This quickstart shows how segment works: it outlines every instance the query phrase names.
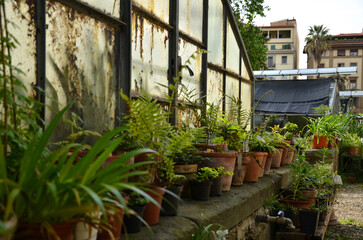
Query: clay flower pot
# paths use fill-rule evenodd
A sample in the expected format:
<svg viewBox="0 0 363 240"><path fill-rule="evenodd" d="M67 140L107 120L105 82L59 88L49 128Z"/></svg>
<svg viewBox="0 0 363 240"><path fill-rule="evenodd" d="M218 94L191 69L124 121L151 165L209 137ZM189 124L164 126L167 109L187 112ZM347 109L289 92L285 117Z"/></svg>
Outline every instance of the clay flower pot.
<svg viewBox="0 0 363 240"><path fill-rule="evenodd" d="M305 189L300 191L302 195L302 196L311 201L314 201L315 197L316 199L317 194L317 190L313 189Z"/></svg>
<svg viewBox="0 0 363 240"><path fill-rule="evenodd" d="M291 146L287 151L287 155L286 157L285 164L289 164L288 165L292 163L293 160L295 155L295 150L294 152L295 146Z"/></svg>
<svg viewBox="0 0 363 240"><path fill-rule="evenodd" d="M293 200L284 198L282 199L278 199L279 202L284 204L287 205L291 205L296 208L299 209L310 209L311 207L315 202L314 200L303 201L301 200Z"/></svg>
<svg viewBox="0 0 363 240"><path fill-rule="evenodd" d="M145 204L145 209L143 214L143 218L150 227L159 223L160 211L160 207L151 202ZM165 193L165 188L157 187L155 185L155 187L150 190L151 191L146 191L161 207L162 199L162 198Z"/></svg>
<svg viewBox="0 0 363 240"><path fill-rule="evenodd" d="M359 155L359 146L348 146L347 149L348 154L351 155Z"/></svg>
<svg viewBox="0 0 363 240"><path fill-rule="evenodd" d="M262 166L263 160L264 162L268 154L267 152L251 152L250 158L251 156L251 161L247 168L247 171L245 177L244 182L257 182L260 172L260 171L263 167Z"/></svg>
<svg viewBox="0 0 363 240"><path fill-rule="evenodd" d="M237 186L239 186L243 184L248 165L248 163L249 165L251 160L250 153L239 153L237 158L232 179L232 185Z"/></svg>
<svg viewBox="0 0 363 240"><path fill-rule="evenodd" d="M217 168L223 166L225 170L233 172L235 167L236 158L238 154L238 153L234 151L229 151L231 152L217 152L205 153L201 153L201 155L205 157L209 157L211 161L207 162L203 165L207 167L212 167ZM232 180L232 176L227 175L223 175L222 180L222 191L229 191L231 186Z"/></svg>
<svg viewBox="0 0 363 240"><path fill-rule="evenodd" d="M319 137L319 138L316 136L314 136L312 146L313 149L317 149L328 148L327 137L323 136Z"/></svg>
<svg viewBox="0 0 363 240"><path fill-rule="evenodd" d="M262 162L259 170L259 178L263 177L265 168L266 161L267 159L268 153L266 152L267 153L266 157L262 158Z"/></svg>
<svg viewBox="0 0 363 240"><path fill-rule="evenodd" d="M277 148L277 151L273 152L271 167L272 168L279 168L281 164L282 154L283 152L283 148Z"/></svg>
<svg viewBox="0 0 363 240"><path fill-rule="evenodd" d="M269 152L267 156L264 170L264 174L266 174L270 173L270 169L272 164L273 153Z"/></svg>
<svg viewBox="0 0 363 240"><path fill-rule="evenodd" d="M20 224L15 234L15 239L28 240L29 240L50 239L43 235L44 230L43 228L42 230L40 225L27 224ZM53 229L60 239L65 240L73 240L74 234L74 230L75 224L73 223L63 223L65 224L60 224L52 225Z"/></svg>

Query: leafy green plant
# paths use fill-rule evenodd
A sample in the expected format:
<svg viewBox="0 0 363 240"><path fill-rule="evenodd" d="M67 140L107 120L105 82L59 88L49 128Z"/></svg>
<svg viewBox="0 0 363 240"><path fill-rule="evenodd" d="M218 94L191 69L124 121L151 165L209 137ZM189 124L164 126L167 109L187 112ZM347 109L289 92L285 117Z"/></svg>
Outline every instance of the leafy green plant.
<svg viewBox="0 0 363 240"><path fill-rule="evenodd" d="M283 129L287 131L285 133L284 135L285 139L289 139L290 140L294 137L295 137L296 132L298 129L298 128L297 124L291 123L292 122L287 122L283 128Z"/></svg>
<svg viewBox="0 0 363 240"><path fill-rule="evenodd" d="M201 240L208 239L223 240L228 233L228 230L225 230L223 226L219 224L217 224L213 223L215 224L210 224L207 226L202 226L198 228L197 233L193 234L191 238L191 240ZM218 230L212 230L212 228L216 228L214 227L218 227Z"/></svg>
<svg viewBox="0 0 363 240"><path fill-rule="evenodd" d="M132 192L129 196L128 202L128 206L143 205L144 205L149 202L149 200L145 198L138 193L136 192Z"/></svg>
<svg viewBox="0 0 363 240"><path fill-rule="evenodd" d="M218 177L219 175L219 174L215 168L206 167L202 167L204 168L199 169L197 173L195 174L194 175L194 179L199 182L209 182Z"/></svg>
<svg viewBox="0 0 363 240"><path fill-rule="evenodd" d="M153 100L150 95L145 92L144 91L143 96L137 99L131 99L121 92L121 95L128 105L129 109L129 114L125 118L127 122L126 125L128 129L130 136L135 139L141 144L145 147L148 147L152 149L157 150L161 147L166 140L170 125L168 121L168 115L161 107L157 102L157 100Z"/></svg>
<svg viewBox="0 0 363 240"><path fill-rule="evenodd" d="M217 167L216 170L218 174L218 176L226 175L233 176L234 172L233 174L233 171L228 171L224 169L226 168L222 167Z"/></svg>
<svg viewBox="0 0 363 240"><path fill-rule="evenodd" d="M123 155L117 160L106 166L101 168L109 155L121 141L121 137L113 140L114 135L123 129L117 128L103 135L93 146L87 155L75 161L77 153L82 146L75 144L69 144L54 151L45 156L41 155L46 147L53 132L68 107L57 114L53 120L42 133L41 129L34 137L20 161L18 175L9 175L7 161L2 151L0 154L0 202L5 203L4 220L9 220L11 216L16 216L20 219L22 224L41 224L49 231L51 231L51 224L66 222L98 209L107 217L106 209L111 209L115 201L110 198L119 200L119 206L127 210L127 206L120 192L124 190L130 190L138 193L153 203L157 204L150 196L143 191L146 185L130 182L122 182L122 180L131 176L144 175L146 172L132 171L135 167L151 163L146 161L132 165L125 165L131 157L141 153L154 152L151 150L141 149ZM68 152L71 148L75 150L69 158Z"/></svg>
<svg viewBox="0 0 363 240"><path fill-rule="evenodd" d="M358 146L358 147L362 145L361 139L358 135L358 134L347 133L343 138L343 144L346 146Z"/></svg>

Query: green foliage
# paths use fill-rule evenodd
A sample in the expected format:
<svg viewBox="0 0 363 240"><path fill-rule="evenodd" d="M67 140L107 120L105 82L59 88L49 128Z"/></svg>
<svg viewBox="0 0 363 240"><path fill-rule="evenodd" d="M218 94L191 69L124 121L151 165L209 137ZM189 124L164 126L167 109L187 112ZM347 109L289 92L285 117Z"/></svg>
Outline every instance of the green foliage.
<svg viewBox="0 0 363 240"><path fill-rule="evenodd" d="M149 200L144 198L144 197L139 194L135 192L132 192L129 196L128 202L128 206L142 205L144 205L149 202Z"/></svg>
<svg viewBox="0 0 363 240"><path fill-rule="evenodd" d="M237 24L240 30L241 35L244 41L245 47L248 54L251 65L253 70L266 69L267 53L267 49L265 46L268 40L262 33L258 26L256 26L253 22L256 16L265 16L264 11L270 8L263 6L265 0L230 0L231 4Z"/></svg>
<svg viewBox="0 0 363 240"><path fill-rule="evenodd" d="M297 124L291 123L292 122L287 122L283 128L283 129L287 131L285 132L284 136L286 140L287 139L291 140L296 134L298 128Z"/></svg>
<svg viewBox="0 0 363 240"><path fill-rule="evenodd" d="M195 174L194 175L194 179L199 182L209 182L218 177L219 175L219 174L215 168L206 167L202 167L204 168L199 169L197 173Z"/></svg>
<svg viewBox="0 0 363 240"><path fill-rule="evenodd" d="M305 156L301 155L298 155L289 167L290 169L291 183L289 187L290 190L292 191L293 195L291 196L293 200L295 200L299 198L299 191L310 187L312 183L310 181L313 177L314 176L314 172L312 170L312 165L311 165L305 160Z"/></svg>
<svg viewBox="0 0 363 240"><path fill-rule="evenodd" d="M351 133L347 133L343 138L343 144L346 146L361 146L362 144L361 138L355 133L356 134Z"/></svg>
<svg viewBox="0 0 363 240"><path fill-rule="evenodd" d="M218 174L218 176L226 175L233 176L234 172L233 174L233 171L228 171L224 169L226 168L222 167L218 167L217 169L216 167L216 170Z"/></svg>
<svg viewBox="0 0 363 240"><path fill-rule="evenodd" d="M167 137L167 134L170 128L170 124L168 122L168 114L162 110L161 106L157 102L157 100L153 100L150 95L144 92L142 97L137 99L131 99L121 92L121 95L128 105L129 109L129 114L125 118L127 121L126 125L128 128L129 133L131 137L144 146L152 149L157 150L162 146Z"/></svg>
<svg viewBox="0 0 363 240"><path fill-rule="evenodd" d="M123 155L116 161L102 168L102 166L110 154L120 142L121 138L113 139L114 135L120 132L122 128L117 128L103 135L93 146L87 155L75 161L78 152L81 146L76 144L69 144L44 156L42 154L47 145L52 134L67 108L57 114L45 130L36 134L29 145L20 162L18 175L14 176L8 174L7 162L3 155L0 156L0 202L5 203L4 221L6 221L12 216L17 216L22 223L33 224L48 224L63 223L86 213L100 209L106 217L106 209L110 207L110 197L115 198L119 201L121 207L127 210L127 206L119 191L130 190L137 192L152 202L156 203L151 197L141 190L143 185L130 182L122 182L122 180L131 176L145 175L145 172L129 172L139 166L151 163L149 162L137 163L131 166L125 164L133 156L143 153L152 152L152 150L141 149ZM71 148L76 149L70 157L68 153Z"/></svg>
<svg viewBox="0 0 363 240"><path fill-rule="evenodd" d="M223 226L219 224L210 224L207 226L202 226L198 228L197 233L192 235L191 240L203 240L208 239L208 240L212 239L217 240L223 240L228 233L228 230L225 230ZM212 230L212 228L216 228L217 226L218 230Z"/></svg>

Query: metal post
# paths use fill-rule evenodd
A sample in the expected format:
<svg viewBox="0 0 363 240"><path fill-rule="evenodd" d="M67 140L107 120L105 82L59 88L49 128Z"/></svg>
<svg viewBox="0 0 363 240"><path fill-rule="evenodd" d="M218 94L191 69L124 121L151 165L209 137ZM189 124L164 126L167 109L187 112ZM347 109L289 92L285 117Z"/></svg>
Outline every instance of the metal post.
<svg viewBox="0 0 363 240"><path fill-rule="evenodd" d="M208 50L208 16L209 4L209 0L203 0L203 20L202 37L202 41L204 45L206 50ZM208 56L205 52L202 56L202 67L201 78L200 82L201 86L200 87L202 96L206 96L207 94L207 80L208 60Z"/></svg>
<svg viewBox="0 0 363 240"><path fill-rule="evenodd" d="M169 0L169 23L173 28L169 33L169 61L168 78L169 84L175 85L174 80L178 75L178 51L179 29L179 0ZM178 97L175 93L172 105L172 109L170 119L170 123L173 125L177 125L178 103ZM170 96L172 91L169 88L169 94Z"/></svg>
<svg viewBox="0 0 363 240"><path fill-rule="evenodd" d="M45 118L45 98L46 76L46 0L39 0L35 2L36 6L36 88L37 86L36 93L36 97L39 102L42 103L42 106L39 113L40 117L44 122ZM44 126L43 123L39 123Z"/></svg>
<svg viewBox="0 0 363 240"><path fill-rule="evenodd" d="M116 99L117 103L116 110L116 116L118 116L122 113L127 113L127 106L125 101L121 98L120 93L121 88L123 93L130 97L131 89L132 65L132 0L122 0L120 3L120 17L121 21L125 22L126 26L123 27L121 31L116 34L118 38L119 45L116 49L116 64L120 67L117 73L116 92Z"/></svg>
<svg viewBox="0 0 363 240"><path fill-rule="evenodd" d="M227 8L228 7L225 5L229 3L224 3L223 6L223 57L224 55L223 61L223 65L224 69L226 69L227 57L227 35ZM223 90L222 107L222 111L224 112L226 108L225 103L226 105L226 99L225 95L226 91L226 72L224 72L223 75Z"/></svg>

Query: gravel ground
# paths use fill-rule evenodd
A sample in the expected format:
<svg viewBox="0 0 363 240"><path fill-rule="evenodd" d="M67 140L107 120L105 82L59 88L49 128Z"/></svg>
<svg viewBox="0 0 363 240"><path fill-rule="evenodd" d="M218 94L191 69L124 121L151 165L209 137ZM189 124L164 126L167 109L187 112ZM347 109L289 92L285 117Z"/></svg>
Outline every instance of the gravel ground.
<svg viewBox="0 0 363 240"><path fill-rule="evenodd" d="M328 240L339 240L337 239L346 240L350 240L354 239L363 240L363 184L346 184L337 191L336 201L334 205L335 213L337 217L341 224L336 226L329 226L325 239Z"/></svg>

